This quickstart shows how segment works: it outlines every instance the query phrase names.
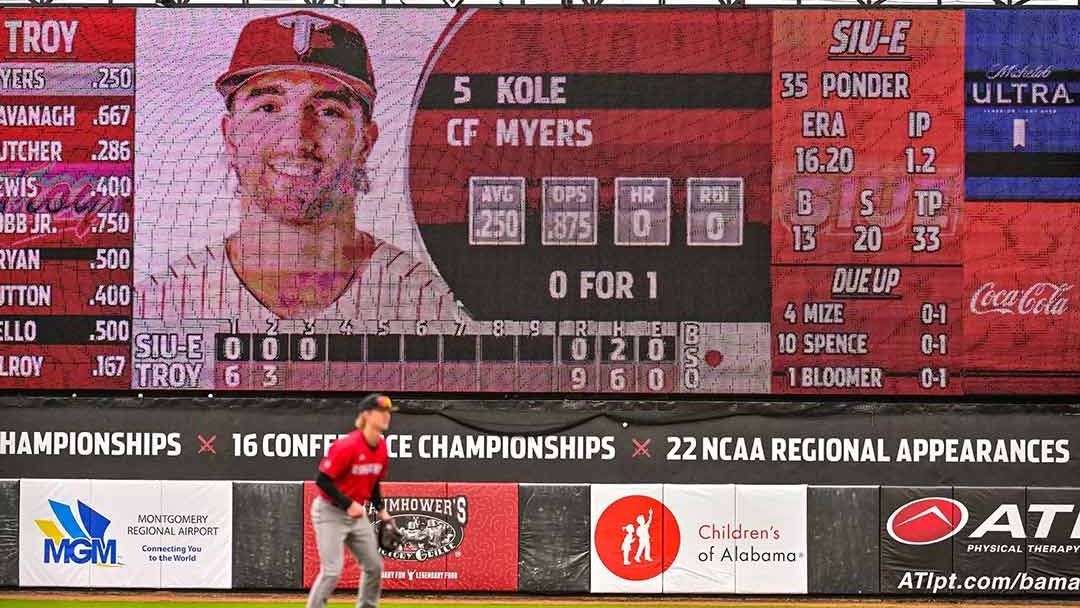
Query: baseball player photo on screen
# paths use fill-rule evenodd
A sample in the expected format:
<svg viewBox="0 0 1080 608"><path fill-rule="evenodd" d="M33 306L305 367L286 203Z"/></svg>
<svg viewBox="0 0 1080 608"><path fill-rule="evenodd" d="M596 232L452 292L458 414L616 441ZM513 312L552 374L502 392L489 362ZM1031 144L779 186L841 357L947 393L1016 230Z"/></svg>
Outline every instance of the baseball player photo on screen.
<svg viewBox="0 0 1080 608"><path fill-rule="evenodd" d="M150 239L152 265L160 250L169 260L140 286L136 317L148 318L212 319L317 318L370 319L430 318L441 299L448 317L454 312L449 290L424 259L424 251L410 251L357 226L357 208L379 207L389 192L373 192L369 171L379 171L372 153L379 137L376 71L364 35L354 23L302 11L257 17L244 24L226 68L204 88L212 87L220 96L215 105L196 104L187 117L220 127L220 161L213 174L196 175L197 166L189 166L187 179L170 182L176 192L167 197L143 196L142 227L154 232ZM202 243L194 217L166 232L163 214L147 207L173 205L190 196L193 186L204 192L213 184L227 184L236 201L226 209L220 202L197 211L211 221L235 220L223 239ZM154 154L144 163L143 176L168 166L184 173L190 146L175 157L160 149L181 141L146 135ZM172 85L173 90L197 77L182 65ZM190 31L220 32L219 18ZM411 214L395 209L392 223L411 223ZM188 142L208 147L218 142L202 138ZM393 141L399 134L390 131L385 136ZM386 32L383 23L370 30ZM150 132L163 125L149 125Z"/></svg>
<svg viewBox="0 0 1080 608"><path fill-rule="evenodd" d="M195 12L165 18L141 18L136 56L146 68L140 107L148 118L139 125L136 295L133 312L145 332L163 332L185 346L190 367L152 365L163 357L153 346L135 349L134 387L212 387L206 362L220 333L265 332L269 335L321 331L365 333L365 322L460 320L464 314L425 252L405 191L403 171L409 103L425 57L446 18L426 13L413 19L355 11L323 15L314 12L277 10L222 14ZM289 360L288 339L261 352L266 360ZM179 44L153 44L181 30L197 37ZM417 43L403 46L392 39L405 32Z"/></svg>

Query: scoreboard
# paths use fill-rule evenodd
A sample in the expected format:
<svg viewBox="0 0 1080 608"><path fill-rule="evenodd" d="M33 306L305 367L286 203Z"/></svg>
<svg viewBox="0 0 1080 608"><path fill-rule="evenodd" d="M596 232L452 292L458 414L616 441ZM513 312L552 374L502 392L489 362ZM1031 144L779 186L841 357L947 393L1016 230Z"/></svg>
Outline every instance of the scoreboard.
<svg viewBox="0 0 1080 608"><path fill-rule="evenodd" d="M1080 12L1067 10L457 10L156 10L94 8L5 10L0 96L0 389L495 392L505 393L918 395L1073 394L1080 392L1080 313L1070 303L1080 270Z"/></svg>

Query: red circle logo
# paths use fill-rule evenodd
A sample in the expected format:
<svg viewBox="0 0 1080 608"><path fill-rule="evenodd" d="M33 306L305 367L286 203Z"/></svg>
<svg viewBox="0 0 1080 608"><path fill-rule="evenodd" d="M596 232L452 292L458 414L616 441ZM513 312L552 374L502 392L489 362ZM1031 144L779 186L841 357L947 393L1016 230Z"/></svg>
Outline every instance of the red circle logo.
<svg viewBox="0 0 1080 608"><path fill-rule="evenodd" d="M951 537L960 532L968 520L969 515L965 505L955 500L938 497L916 499L907 503L894 511L887 521L887 530L891 537L902 543L912 545L926 545L936 543Z"/></svg>
<svg viewBox="0 0 1080 608"><path fill-rule="evenodd" d="M678 554L681 539L678 524L673 514L660 501L639 494L618 499L608 506L599 517L594 533L594 544L597 555L610 572L621 578L629 580L645 580L658 576L669 568Z"/></svg>

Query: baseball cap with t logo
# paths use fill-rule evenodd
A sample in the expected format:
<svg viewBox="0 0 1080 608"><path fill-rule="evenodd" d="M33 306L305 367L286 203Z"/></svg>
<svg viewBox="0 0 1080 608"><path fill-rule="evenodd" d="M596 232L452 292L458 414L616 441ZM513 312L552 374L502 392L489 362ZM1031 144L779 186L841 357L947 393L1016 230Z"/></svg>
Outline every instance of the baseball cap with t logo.
<svg viewBox="0 0 1080 608"><path fill-rule="evenodd" d="M291 13L252 20L242 29L228 71L216 80L216 89L227 99L251 77L270 72L285 70L297 70L317 72L331 77L340 82L365 105L370 117L376 95L375 82L370 57L364 38L354 26L343 21L308 11L299 11Z"/></svg>

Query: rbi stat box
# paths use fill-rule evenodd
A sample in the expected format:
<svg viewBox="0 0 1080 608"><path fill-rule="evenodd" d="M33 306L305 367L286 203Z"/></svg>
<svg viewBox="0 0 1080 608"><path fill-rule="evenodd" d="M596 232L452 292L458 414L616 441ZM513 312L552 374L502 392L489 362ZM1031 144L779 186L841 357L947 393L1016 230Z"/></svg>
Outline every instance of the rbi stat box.
<svg viewBox="0 0 1080 608"><path fill-rule="evenodd" d="M688 178L687 183L687 246L741 246L743 242L744 207L742 178Z"/></svg>
<svg viewBox="0 0 1080 608"><path fill-rule="evenodd" d="M670 244L671 228L671 178L630 177L616 177L615 182L615 202L614 237L616 246L666 246Z"/></svg>
<svg viewBox="0 0 1080 608"><path fill-rule="evenodd" d="M542 204L541 223L542 245L549 246L597 245L599 182L595 177L544 177L542 181Z"/></svg>
<svg viewBox="0 0 1080 608"><path fill-rule="evenodd" d="M524 177L480 177L474 176L469 179L469 245L525 245L525 215L526 181Z"/></svg>

